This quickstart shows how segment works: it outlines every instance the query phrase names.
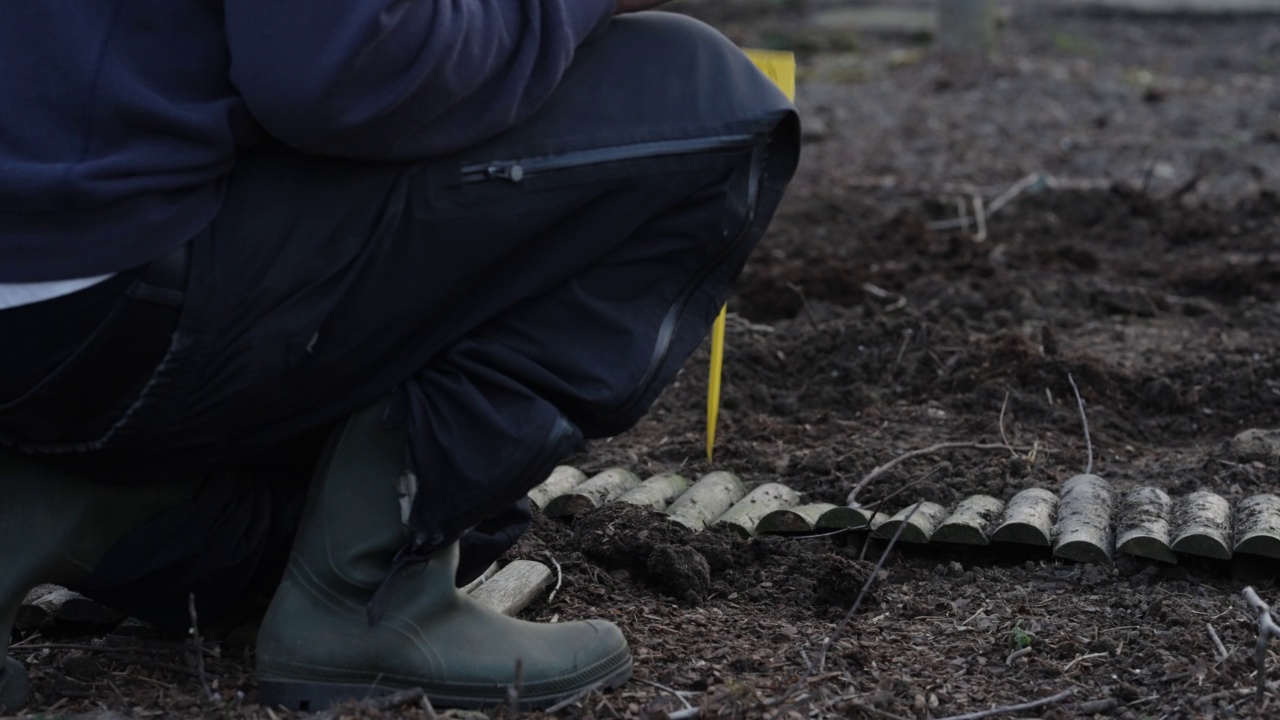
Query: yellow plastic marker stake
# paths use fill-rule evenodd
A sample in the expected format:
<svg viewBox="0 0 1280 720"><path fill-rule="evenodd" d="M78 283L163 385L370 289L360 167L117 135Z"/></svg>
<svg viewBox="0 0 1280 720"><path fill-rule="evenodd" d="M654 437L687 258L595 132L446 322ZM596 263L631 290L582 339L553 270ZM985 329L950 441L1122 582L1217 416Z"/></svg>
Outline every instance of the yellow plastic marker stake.
<svg viewBox="0 0 1280 720"><path fill-rule="evenodd" d="M714 445L720 398L727 305L721 309L713 325L711 337L710 364L710 374L708 387L706 452L709 463L713 459ZM752 49L747 49L746 53L753 63L777 85L789 99L794 100L795 92L795 59L793 53L788 52Z"/></svg>
<svg viewBox="0 0 1280 720"><path fill-rule="evenodd" d="M796 69L795 56L792 52L754 49L744 50L752 62L778 86L789 99L794 101L795 95Z"/></svg>

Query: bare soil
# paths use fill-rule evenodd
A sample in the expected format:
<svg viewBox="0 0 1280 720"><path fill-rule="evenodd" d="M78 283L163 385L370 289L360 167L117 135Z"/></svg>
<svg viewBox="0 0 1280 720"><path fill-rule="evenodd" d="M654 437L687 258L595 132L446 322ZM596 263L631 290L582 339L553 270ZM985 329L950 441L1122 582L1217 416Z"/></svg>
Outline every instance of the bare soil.
<svg viewBox="0 0 1280 720"><path fill-rule="evenodd" d="M723 403L714 468L733 470L749 483L784 482L812 501L841 502L865 473L902 453L942 442L1001 443L1001 429L1016 450L939 452L902 463L867 486L860 497L902 507L921 498L947 504L978 492L1006 499L1027 486L1055 488L1087 463L1088 450L1069 374L1086 402L1095 471L1120 488L1149 483L1178 494L1208 488L1233 499L1280 490L1280 459L1237 456L1226 442L1240 430L1280 425L1280 18L1215 19L1082 16L1017 4L993 58L946 57L912 34L873 36L813 21L825 7L706 2L693 7L745 44L788 46L801 50L800 104L809 128L802 167L787 202L732 299ZM511 556L558 563L563 577L558 593L525 611L530 619L605 617L621 623L634 647L637 678L620 691L592 694L555 714L560 717L656 717L700 706L703 717L947 717L1074 691L1070 699L1015 714L1022 717L1275 717L1280 700L1272 691L1259 706L1253 698L1255 625L1239 594L1246 584L1280 603L1276 565L1183 560L1175 567L1120 558L1114 568L1063 563L1031 551L898 546L874 572L882 546L859 536L745 539L718 531L691 534L642 511L609 507L566 521L539 518ZM213 632L206 668L219 699L208 701L179 639L149 636L27 638L22 657L32 668L36 695L29 712L264 717L252 679L251 636ZM700 351L640 426L571 460L589 473L620 464L640 474L677 470L693 477L709 469L703 450L707 355ZM986 234L937 227L979 196L988 206L1029 172L1046 175L986 219ZM870 594L825 654L821 649L870 577ZM352 709L350 715L426 715L420 708ZM1280 676L1280 657L1268 653L1272 677ZM1209 627L1229 654L1217 657Z"/></svg>

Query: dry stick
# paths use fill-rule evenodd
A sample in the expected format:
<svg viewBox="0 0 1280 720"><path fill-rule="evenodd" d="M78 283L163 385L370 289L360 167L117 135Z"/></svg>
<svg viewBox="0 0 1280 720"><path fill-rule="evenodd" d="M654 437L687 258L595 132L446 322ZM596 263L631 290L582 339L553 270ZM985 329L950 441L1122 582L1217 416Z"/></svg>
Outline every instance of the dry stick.
<svg viewBox="0 0 1280 720"><path fill-rule="evenodd" d="M424 691L421 697L421 705L427 720L437 720L438 716L429 698ZM415 688L415 690L422 690L422 688Z"/></svg>
<svg viewBox="0 0 1280 720"><path fill-rule="evenodd" d="M918 504L907 516L889 541L872 571L860 590L853 604L832 633L823 639L818 656L817 669L820 673L825 665L825 659L829 648L834 644L859 608L892 549L898 540L907 523L919 508ZM806 681L813 674L814 668L810 666L801 680Z"/></svg>
<svg viewBox="0 0 1280 720"><path fill-rule="evenodd" d="M1065 700L1074 694L1075 688L1070 688L1058 694L1030 702L999 707L994 707L987 710L961 715L948 716L939 720L975 720L996 715L1033 709Z"/></svg>
<svg viewBox="0 0 1280 720"><path fill-rule="evenodd" d="M1206 629L1216 649L1219 661L1227 659L1228 654L1222 642L1211 623L1206 623Z"/></svg>
<svg viewBox="0 0 1280 720"><path fill-rule="evenodd" d="M1030 645L1016 650L1009 654L1005 662L1006 666L1011 666L1014 660L1023 657L1032 653L1033 649Z"/></svg>
<svg viewBox="0 0 1280 720"><path fill-rule="evenodd" d="M998 431L1004 446L1008 448L1011 453L1014 457L1020 457L1013 449L1006 435L1004 425L1004 420L1010 392L1006 391L1002 404L998 420Z"/></svg>
<svg viewBox="0 0 1280 720"><path fill-rule="evenodd" d="M548 597L547 602L548 606L553 601L558 591L561 587L563 578L561 566L549 550L544 554L549 558L556 570L557 576L556 584Z"/></svg>
<svg viewBox="0 0 1280 720"><path fill-rule="evenodd" d="M20 651L33 652L48 650L74 650L93 653L114 654L173 654L180 649L181 645L174 643L172 647L120 646L113 646L107 645L101 646L80 644L58 643L40 643L42 644L18 645L12 645L9 649L10 653L15 653ZM212 650L202 649L205 654L213 654Z"/></svg>
<svg viewBox="0 0 1280 720"><path fill-rule="evenodd" d="M907 720L902 716L884 711L862 703L854 702L850 702L850 707L872 717L883 718L886 720Z"/></svg>
<svg viewBox="0 0 1280 720"><path fill-rule="evenodd" d="M894 361L889 370L890 374L897 368L901 361L907 347L915 332L911 328L907 328L903 333L904 337Z"/></svg>
<svg viewBox="0 0 1280 720"><path fill-rule="evenodd" d="M367 699L353 704L357 708L378 711L385 711L422 701L427 711L428 718L436 718L435 712L421 687L417 687L399 691L374 698ZM332 710L318 713L313 716L313 720L335 720L347 714L349 707L339 710ZM268 714L275 715L268 707Z"/></svg>
<svg viewBox="0 0 1280 720"><path fill-rule="evenodd" d="M667 692L676 697L685 707L685 709L692 709L693 707L684 696L684 694L666 685L653 681L640 678L633 678L633 680L643 683Z"/></svg>
<svg viewBox="0 0 1280 720"><path fill-rule="evenodd" d="M862 477L854 486L849 494L847 504L851 504L856 501L856 496L868 483L902 462L917 457L930 454L949 449L996 450L1010 449L1007 445L1003 444L964 442L944 442L905 453L878 466Z"/></svg>
<svg viewBox="0 0 1280 720"><path fill-rule="evenodd" d="M1061 672L1065 674L1067 672L1079 662L1089 659L1106 656L1110 653L1104 652L1098 652L1096 653L1092 653L1080 655L1075 658L1062 668Z"/></svg>
<svg viewBox="0 0 1280 720"><path fill-rule="evenodd" d="M1269 607L1257 594L1252 586L1248 586L1241 591L1250 607L1257 612L1258 636L1255 648L1255 660L1257 680L1256 703L1261 704L1264 698L1266 687L1266 654L1268 641L1272 637L1280 637L1280 625L1276 624Z"/></svg>
<svg viewBox="0 0 1280 720"><path fill-rule="evenodd" d="M1093 462L1093 451L1091 443L1088 420L1085 411L1084 402L1081 397L1080 393L1071 373L1068 373L1068 379L1076 398L1082 421L1087 450L1087 464L1083 474L1092 474Z"/></svg>
<svg viewBox="0 0 1280 720"><path fill-rule="evenodd" d="M806 296L802 287L793 282L787 282L786 287L797 294L802 304L802 308L812 329L818 330L818 324L808 303Z"/></svg>
<svg viewBox="0 0 1280 720"><path fill-rule="evenodd" d="M202 640L198 630L198 620L194 593L189 593L188 611L191 622L190 633L193 639L196 652L196 661L198 677L205 693L207 700L214 701L214 694L208 682L205 669L203 647Z"/></svg>
<svg viewBox="0 0 1280 720"><path fill-rule="evenodd" d="M546 714L555 713L581 701L602 686L603 681L597 681L597 682L561 701L545 709Z"/></svg>
<svg viewBox="0 0 1280 720"><path fill-rule="evenodd" d="M519 699L523 689L523 662L521 658L517 658L515 665L515 674L514 683L507 688L508 702L508 708L507 717L513 720L518 717L520 709L519 706Z"/></svg>
<svg viewBox="0 0 1280 720"><path fill-rule="evenodd" d="M963 192L968 192L974 200L976 213L989 217L994 216L1004 207L1030 187L1043 182L1048 187L1064 186L1064 182L1042 173L1031 173L1016 182L994 200L984 211L978 204L982 199L973 186L962 186L954 189ZM960 228L967 232L969 221L963 205L963 198L958 198L960 217L931 222L926 225L930 230L944 230ZM1066 185L1078 184L1067 181ZM1082 185L1087 187L1087 183Z"/></svg>
<svg viewBox="0 0 1280 720"><path fill-rule="evenodd" d="M1051 176L1039 173L1031 173L1015 183L991 203L987 212L988 216L993 216L1002 208L1020 195L1027 189L1044 180L1051 186L1057 184Z"/></svg>
<svg viewBox="0 0 1280 720"><path fill-rule="evenodd" d="M975 242L980 243L985 242L988 237L986 223L986 213L982 197L978 195L973 196L974 212L976 219L977 231L973 238Z"/></svg>

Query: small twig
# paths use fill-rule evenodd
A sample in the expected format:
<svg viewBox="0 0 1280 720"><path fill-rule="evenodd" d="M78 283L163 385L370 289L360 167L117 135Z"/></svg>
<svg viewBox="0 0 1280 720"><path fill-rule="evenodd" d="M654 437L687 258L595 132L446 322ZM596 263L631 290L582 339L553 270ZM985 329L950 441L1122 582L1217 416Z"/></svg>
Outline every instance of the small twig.
<svg viewBox="0 0 1280 720"><path fill-rule="evenodd" d="M567 698L547 708L545 712L549 714L557 712L581 701L602 686L603 680L595 683Z"/></svg>
<svg viewBox="0 0 1280 720"><path fill-rule="evenodd" d="M1246 696L1256 691L1250 688L1235 688L1233 689L1221 691L1202 696L1195 700L1196 704L1203 706L1224 699ZM1273 692L1280 691L1280 684L1273 682L1268 683L1267 689Z"/></svg>
<svg viewBox="0 0 1280 720"><path fill-rule="evenodd" d="M1023 657L1032 653L1033 649L1030 645L1016 650L1010 653L1007 657L1005 663L1007 666L1011 666L1014 660Z"/></svg>
<svg viewBox="0 0 1280 720"><path fill-rule="evenodd" d="M921 506L917 504L907 515L897 529L885 548L872 571L857 595L853 604L833 631L821 642L816 665L817 672L823 671L828 650L836 642L859 608L875 580L884 563L909 521ZM802 683L807 681L814 669L810 667L801 679Z"/></svg>
<svg viewBox="0 0 1280 720"><path fill-rule="evenodd" d="M880 718L887 720L907 720L902 716L884 711L862 703L854 702L850 702L849 706L854 709L869 716Z"/></svg>
<svg viewBox="0 0 1280 720"><path fill-rule="evenodd" d="M807 298L802 287L793 282L787 282L786 286L798 295L802 304L802 308L811 327L816 330L818 326L817 322L813 315L808 303Z"/></svg>
<svg viewBox="0 0 1280 720"><path fill-rule="evenodd" d="M119 662L125 666L132 665L138 665L188 677L202 679L199 673L189 667L161 661L140 655L126 655L119 658Z"/></svg>
<svg viewBox="0 0 1280 720"><path fill-rule="evenodd" d="M1203 178L1203 173L1198 170L1168 195L1166 202L1176 202L1196 188L1200 183Z"/></svg>
<svg viewBox="0 0 1280 720"><path fill-rule="evenodd" d="M196 671L207 700L215 702L215 697L207 678L204 660L203 643L198 628L198 622L195 597L194 593L189 593L188 604L188 611L191 622L190 633L194 643L196 659Z"/></svg>
<svg viewBox="0 0 1280 720"><path fill-rule="evenodd" d="M422 701L427 711L428 718L436 717L433 709L422 687L417 687L403 690L353 703L354 707L362 709L382 712ZM318 713L313 716L313 720L334 720L349 714L350 704L344 709L330 710ZM274 713L268 708L268 713L274 717Z"/></svg>
<svg viewBox="0 0 1280 720"><path fill-rule="evenodd" d="M961 715L948 716L939 720L975 720L996 715L1033 709L1065 700L1074 694L1075 688L1069 688L1057 694L1037 700L1019 704L991 708L987 710Z"/></svg>
<svg viewBox="0 0 1280 720"><path fill-rule="evenodd" d="M555 567L557 575L557 578L555 586L548 597L547 604L550 604L554 599L558 591L562 585L563 576L561 566L551 552L547 551L545 554Z"/></svg>
<svg viewBox="0 0 1280 720"><path fill-rule="evenodd" d="M1012 446L1006 435L1004 424L1004 420L1010 392L1006 391L1002 403L998 420L998 428L999 434L1003 443L1009 450L1014 457L1020 457L1017 452L1013 450Z"/></svg>
<svg viewBox="0 0 1280 720"><path fill-rule="evenodd" d="M1031 173L1013 184L1009 189L992 201L987 212L988 216L993 216L1029 188L1043 181L1047 186L1052 187L1055 183L1053 177L1038 173Z"/></svg>
<svg viewBox="0 0 1280 720"><path fill-rule="evenodd" d="M697 717L701 714L702 710L700 707L693 707L671 713L666 716L671 720L691 720Z"/></svg>
<svg viewBox="0 0 1280 720"><path fill-rule="evenodd" d="M1068 373L1068 379L1076 398L1079 411L1082 421L1087 451L1087 464L1083 474L1092 474L1093 464L1093 451L1090 436L1089 426L1083 400L1071 373Z"/></svg>
<svg viewBox="0 0 1280 720"><path fill-rule="evenodd" d="M1255 648L1255 660L1257 680L1256 700L1260 705L1264 698L1266 687L1266 663L1267 645L1270 638L1275 637L1280 638L1280 625L1276 624L1269 607L1257 594L1252 586L1248 586L1241 591L1250 607L1257 612L1258 636Z"/></svg>
<svg viewBox="0 0 1280 720"><path fill-rule="evenodd" d="M966 186L955 188L960 191L967 191L973 200L979 225L979 235L985 240L984 219L994 216L1001 210L1029 188L1039 185L1050 188L1080 186L1083 190L1091 184L1069 181L1060 181L1045 173L1031 173L1016 182L992 201L984 211L981 204L983 200L974 187ZM932 230L942 230L958 229L968 232L969 221L963 203L963 198L958 198L958 217L930 222L925 226ZM1098 185L1103 188L1108 185Z"/></svg>
<svg viewBox="0 0 1280 720"><path fill-rule="evenodd" d="M864 282L860 287L866 292L876 298L892 302L883 307L887 311L896 311L906 306L908 301L905 295L891 292L869 282Z"/></svg>
<svg viewBox="0 0 1280 720"><path fill-rule="evenodd" d="M72 650L95 653L128 655L133 654L170 655L181 651L182 645L175 642L170 648L163 647L92 645L64 643L46 643L26 645L14 645L9 648L10 652L14 654L21 652L36 652L46 650ZM212 651L206 648L203 653L210 655L215 655Z"/></svg>
<svg viewBox="0 0 1280 720"><path fill-rule="evenodd" d="M850 491L847 502L851 505L855 502L857 494L870 482L897 465L907 460L949 449L994 450L1002 450L1009 449L1008 445L1001 443L945 442L919 449L910 451L888 461L873 469L861 478Z"/></svg>
<svg viewBox="0 0 1280 720"><path fill-rule="evenodd" d="M513 684L508 687L508 717L513 719L519 716L519 700L523 690L523 662L521 658L517 658L515 662L515 675Z"/></svg>
<svg viewBox="0 0 1280 720"><path fill-rule="evenodd" d="M790 540L799 541L831 537L838 535L847 534L866 528L844 527L838 529L820 533L804 534L788 535L786 539Z"/></svg>
<svg viewBox="0 0 1280 720"><path fill-rule="evenodd" d="M633 680L643 683L667 692L677 698L684 705L686 709L694 708L683 695L687 694L676 690L666 685L650 680L639 678L633 678Z"/></svg>
<svg viewBox="0 0 1280 720"><path fill-rule="evenodd" d="M480 575L460 589L460 592L464 594L470 594L483 585L499 571L499 566L497 562L494 562L483 571Z"/></svg>
<svg viewBox="0 0 1280 720"><path fill-rule="evenodd" d="M984 209L984 203L981 195L974 195L973 200L977 231L973 238L975 242L980 243L985 242L988 236L986 222L986 213Z"/></svg>
<svg viewBox="0 0 1280 720"><path fill-rule="evenodd" d="M886 503L894 497L907 491L917 486L939 471L944 466L940 465L931 469L920 477L906 484L883 498L865 506L875 508L868 519L866 529L870 531L875 520L880 514L889 515L889 513L882 512L880 508L884 507ZM859 555L859 561L865 560L867 550L873 539L873 532L868 532L863 542Z"/></svg>
<svg viewBox="0 0 1280 720"><path fill-rule="evenodd" d="M1216 653L1219 660L1227 660L1228 654L1222 642L1211 623L1206 623L1206 629L1216 650Z"/></svg>
<svg viewBox="0 0 1280 720"><path fill-rule="evenodd" d="M901 361L907 347L915 332L910 327L904 330L904 337L894 361L889 370L890 374L897 368Z"/></svg>
<svg viewBox="0 0 1280 720"><path fill-rule="evenodd" d="M1097 652L1078 656L1068 663L1067 665L1063 667L1061 672L1065 674L1067 672L1079 662L1094 658L1107 656L1108 652Z"/></svg>

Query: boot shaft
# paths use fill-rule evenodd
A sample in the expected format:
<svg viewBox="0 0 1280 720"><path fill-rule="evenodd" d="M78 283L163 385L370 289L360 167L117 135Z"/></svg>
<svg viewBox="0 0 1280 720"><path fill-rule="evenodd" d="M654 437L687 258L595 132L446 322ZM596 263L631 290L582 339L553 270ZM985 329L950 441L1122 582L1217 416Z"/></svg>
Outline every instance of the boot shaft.
<svg viewBox="0 0 1280 720"><path fill-rule="evenodd" d="M7 450L0 450L0 706L6 711L15 712L25 705L28 689L24 668L6 655L17 608L29 590L39 583L72 584L86 577L114 543L136 525L194 495L198 482L140 486L110 485L90 482Z"/></svg>
<svg viewBox="0 0 1280 720"><path fill-rule="evenodd" d="M87 574L93 566L124 533L156 514L192 496L199 486L196 482L133 486L91 482L46 465L35 459L0 449L0 584L15 585L30 581L69 584Z"/></svg>
<svg viewBox="0 0 1280 720"><path fill-rule="evenodd" d="M383 420L384 405L379 403L354 414L336 431L320 462L310 487L293 549L294 564L301 564L331 589L345 587L353 595L365 596L385 580L395 555L405 544L408 537L402 514L413 478L407 471L404 429L387 427Z"/></svg>

